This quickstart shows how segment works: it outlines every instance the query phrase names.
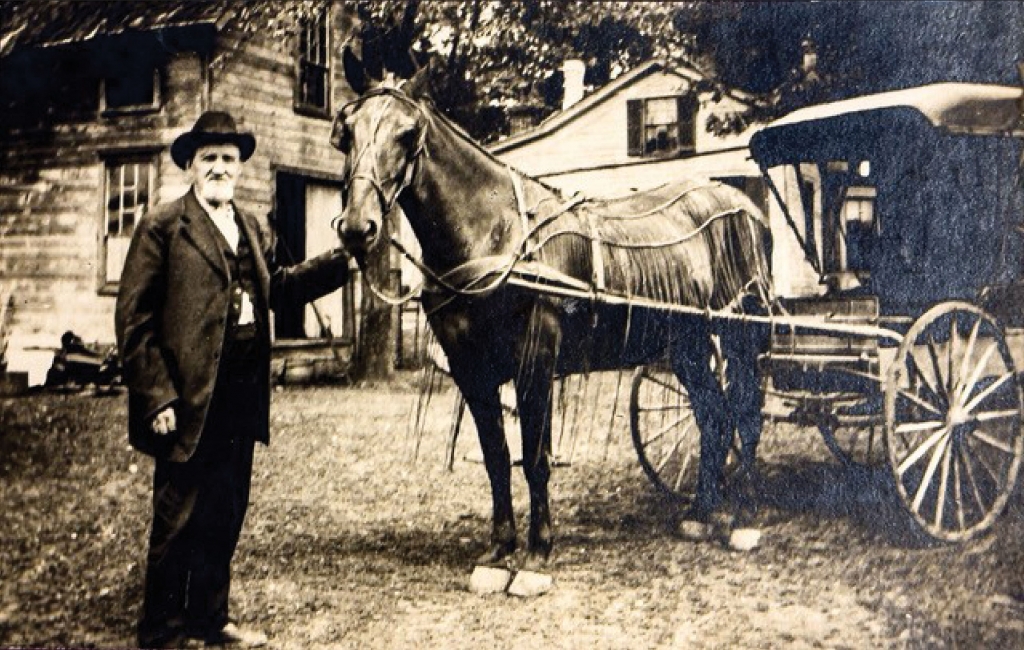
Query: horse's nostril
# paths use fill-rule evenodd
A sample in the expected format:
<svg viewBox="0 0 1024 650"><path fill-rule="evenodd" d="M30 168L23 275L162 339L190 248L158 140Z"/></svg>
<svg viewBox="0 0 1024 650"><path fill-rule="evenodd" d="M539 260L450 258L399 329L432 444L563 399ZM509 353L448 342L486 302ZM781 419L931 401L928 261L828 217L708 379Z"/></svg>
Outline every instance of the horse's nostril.
<svg viewBox="0 0 1024 650"><path fill-rule="evenodd" d="M368 221L366 225L363 233L366 240L372 240L376 236L378 227L374 221Z"/></svg>

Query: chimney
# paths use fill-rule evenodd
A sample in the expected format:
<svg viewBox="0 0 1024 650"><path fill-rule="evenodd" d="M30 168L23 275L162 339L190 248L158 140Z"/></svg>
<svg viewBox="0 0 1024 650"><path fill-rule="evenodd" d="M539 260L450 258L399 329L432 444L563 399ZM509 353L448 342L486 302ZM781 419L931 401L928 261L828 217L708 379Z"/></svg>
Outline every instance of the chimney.
<svg viewBox="0 0 1024 650"><path fill-rule="evenodd" d="M584 95L584 86L583 82L585 73L585 64L583 60L579 59L566 59L562 65L562 71L564 76L563 91L562 110L565 110L581 100Z"/></svg>

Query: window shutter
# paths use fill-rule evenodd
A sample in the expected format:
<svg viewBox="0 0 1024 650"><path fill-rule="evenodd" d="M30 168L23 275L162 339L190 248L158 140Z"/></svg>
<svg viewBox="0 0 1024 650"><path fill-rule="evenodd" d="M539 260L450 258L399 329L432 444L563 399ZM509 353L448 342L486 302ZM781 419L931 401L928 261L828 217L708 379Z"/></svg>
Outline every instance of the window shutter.
<svg viewBox="0 0 1024 650"><path fill-rule="evenodd" d="M644 129L643 120L643 100L635 99L631 100L627 100L627 155L632 156L643 156L643 133Z"/></svg>
<svg viewBox="0 0 1024 650"><path fill-rule="evenodd" d="M696 123L697 101L695 96L688 94L679 96L677 98L678 140L680 149L684 151L693 151L695 148L696 134Z"/></svg>

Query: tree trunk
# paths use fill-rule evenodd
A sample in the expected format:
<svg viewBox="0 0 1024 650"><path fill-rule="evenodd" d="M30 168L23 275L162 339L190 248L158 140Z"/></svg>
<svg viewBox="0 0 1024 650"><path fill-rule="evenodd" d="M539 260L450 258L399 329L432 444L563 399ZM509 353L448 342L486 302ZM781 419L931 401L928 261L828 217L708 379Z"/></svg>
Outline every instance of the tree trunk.
<svg viewBox="0 0 1024 650"><path fill-rule="evenodd" d="M395 308L378 298L368 286L372 285L386 295L396 295L398 291L397 275L393 272L392 249L385 242L368 256L363 281L359 335L352 373L355 380L387 380L393 376L396 363L397 320L395 316ZM383 227L382 242L389 241L393 226L390 218L385 218Z"/></svg>

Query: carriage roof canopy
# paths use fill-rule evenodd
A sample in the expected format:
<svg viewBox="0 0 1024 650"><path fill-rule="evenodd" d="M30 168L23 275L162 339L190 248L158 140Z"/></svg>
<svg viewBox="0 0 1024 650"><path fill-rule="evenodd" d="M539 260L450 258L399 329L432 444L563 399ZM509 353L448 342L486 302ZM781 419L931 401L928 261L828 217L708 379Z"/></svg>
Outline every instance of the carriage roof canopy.
<svg viewBox="0 0 1024 650"><path fill-rule="evenodd" d="M924 134L977 135L1005 135L1024 136L1024 89L1019 87L962 83L939 83L907 89L876 94L803 108L789 114L767 126L752 137L750 147L754 159L764 167L803 161L852 160L870 158L879 152L881 144L892 140L911 142Z"/></svg>

